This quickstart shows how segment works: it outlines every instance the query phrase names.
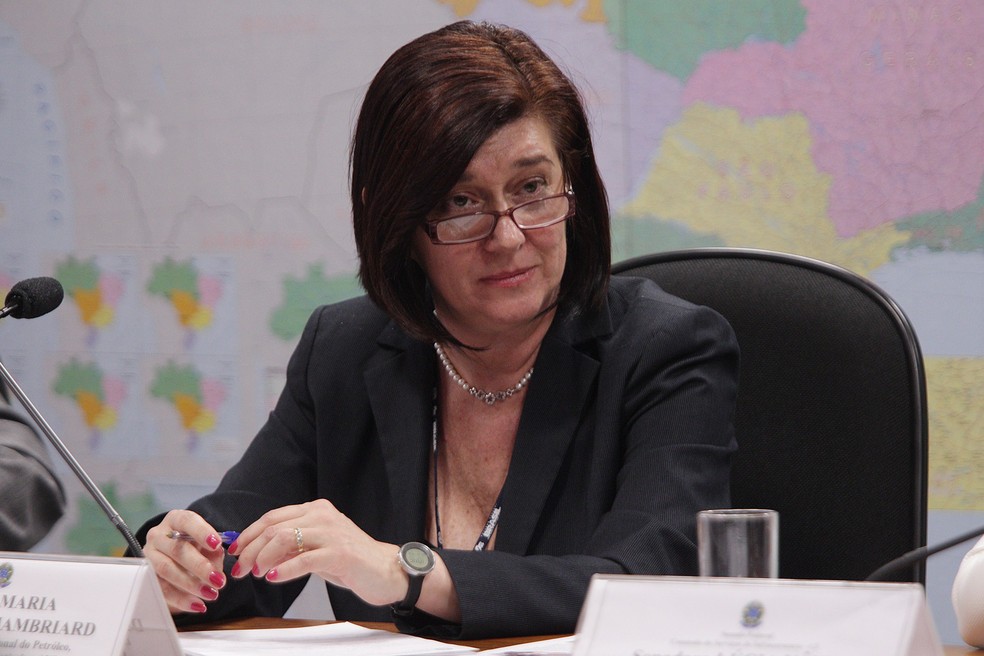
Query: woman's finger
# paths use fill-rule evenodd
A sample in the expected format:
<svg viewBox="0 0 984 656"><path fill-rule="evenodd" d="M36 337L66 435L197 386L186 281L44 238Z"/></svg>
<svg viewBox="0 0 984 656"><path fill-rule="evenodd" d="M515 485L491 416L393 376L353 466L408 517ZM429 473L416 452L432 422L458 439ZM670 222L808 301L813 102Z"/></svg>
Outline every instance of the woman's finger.
<svg viewBox="0 0 984 656"><path fill-rule="evenodd" d="M225 582L221 575L225 553L221 548L215 549L208 545L199 543L192 538L179 537L186 534L163 523L149 531L145 552L149 551L167 555L172 560L179 563L181 567L197 578L199 582L221 588Z"/></svg>
<svg viewBox="0 0 984 656"><path fill-rule="evenodd" d="M160 585L162 593L169 610L172 614L177 613L195 613L200 614L206 612L206 606L203 600L197 596L191 595L175 587L166 581L162 581Z"/></svg>
<svg viewBox="0 0 984 656"><path fill-rule="evenodd" d="M268 570L282 562L309 549L309 545L305 543L304 531L299 527L286 524L267 526L261 535L243 549L232 572L233 578L240 578L250 573L255 576L262 577ZM311 523L310 519L299 518L290 520L293 523Z"/></svg>
<svg viewBox="0 0 984 656"><path fill-rule="evenodd" d="M231 573L234 578L242 578L251 573L261 577L269 568L304 549L311 549L311 544L304 544L304 527L321 527L330 531L337 517L343 517L328 500L320 499L310 502L271 510L243 530L235 544L230 547L229 553L236 556L238 560ZM261 553L264 554L262 561L258 562Z"/></svg>
<svg viewBox="0 0 984 656"><path fill-rule="evenodd" d="M204 603L218 598L220 589L225 585L226 579L222 571L224 553L220 544L217 549L212 546L213 541L207 538L216 532L197 514L186 511L173 511L167 515L162 523L148 531L144 552L156 575L172 612L204 612Z"/></svg>
<svg viewBox="0 0 984 656"><path fill-rule="evenodd" d="M241 531L236 541L229 547L229 554L240 556L250 544L261 538L267 529L273 526L299 520L309 514L312 510L317 512L319 505L324 504L331 507L330 503L324 500L313 501L303 504L287 506L271 510Z"/></svg>
<svg viewBox="0 0 984 656"><path fill-rule="evenodd" d="M148 542L153 534L156 538L162 534L169 539L190 542L196 544L209 551L219 553L222 549L222 540L217 531L199 515L191 511L181 510L173 510L167 514L162 522L148 532Z"/></svg>
<svg viewBox="0 0 984 656"><path fill-rule="evenodd" d="M155 570L165 599L172 611L191 612L204 612L204 602L213 601L218 598L219 592L217 587L209 583L203 584L167 555L155 550L145 551L145 556Z"/></svg>

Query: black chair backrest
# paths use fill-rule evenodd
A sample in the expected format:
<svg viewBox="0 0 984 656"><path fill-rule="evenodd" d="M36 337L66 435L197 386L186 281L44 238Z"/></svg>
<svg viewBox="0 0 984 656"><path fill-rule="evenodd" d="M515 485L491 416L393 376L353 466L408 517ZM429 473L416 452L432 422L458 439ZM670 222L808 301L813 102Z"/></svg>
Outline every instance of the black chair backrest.
<svg viewBox="0 0 984 656"><path fill-rule="evenodd" d="M749 249L707 248L653 254L614 264L612 273L650 278L674 295L717 310L733 325L741 351L741 369L735 423L739 448L732 471L732 506L773 508L780 512L780 576L784 578L862 580L884 563L925 544L927 513L927 420L924 366L917 338L905 314L886 293L862 277L837 266L794 255ZM922 563L898 572L888 580L925 582L925 567Z"/></svg>

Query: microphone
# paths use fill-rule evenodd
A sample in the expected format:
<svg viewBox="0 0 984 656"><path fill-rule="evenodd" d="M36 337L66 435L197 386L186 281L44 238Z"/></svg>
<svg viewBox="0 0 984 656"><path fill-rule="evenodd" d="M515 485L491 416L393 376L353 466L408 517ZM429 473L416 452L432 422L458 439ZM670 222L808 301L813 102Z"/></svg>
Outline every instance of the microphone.
<svg viewBox="0 0 984 656"><path fill-rule="evenodd" d="M141 546L122 518L67 448L0 360L0 376L34 420L54 448L73 471L79 480L99 506L125 539L132 553L139 558L144 556ZM61 285L56 279L43 277L24 280L14 285L4 302L5 306L0 314L0 318L10 315L16 318L34 318L50 312L58 306L63 299L64 293Z"/></svg>
<svg viewBox="0 0 984 656"><path fill-rule="evenodd" d="M979 527L968 532L956 536L938 544L929 546L923 546L908 552L880 567L867 577L866 581L882 581L895 572L927 559L931 556L971 539L984 535L984 527Z"/></svg>
<svg viewBox="0 0 984 656"><path fill-rule="evenodd" d="M6 296L3 308L0 312L0 319L9 315L15 318L34 318L44 315L58 307L64 298L64 291L62 286L56 279L48 277L37 277L23 280L15 284Z"/></svg>

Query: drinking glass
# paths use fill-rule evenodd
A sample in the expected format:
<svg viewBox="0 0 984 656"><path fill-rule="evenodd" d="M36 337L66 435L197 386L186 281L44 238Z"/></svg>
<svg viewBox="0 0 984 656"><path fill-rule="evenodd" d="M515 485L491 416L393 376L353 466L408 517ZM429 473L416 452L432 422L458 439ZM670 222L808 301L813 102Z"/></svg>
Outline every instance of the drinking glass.
<svg viewBox="0 0 984 656"><path fill-rule="evenodd" d="M712 509L700 511L697 518L698 555L700 576L719 577L778 578L778 535L779 519L777 511L766 509Z"/></svg>

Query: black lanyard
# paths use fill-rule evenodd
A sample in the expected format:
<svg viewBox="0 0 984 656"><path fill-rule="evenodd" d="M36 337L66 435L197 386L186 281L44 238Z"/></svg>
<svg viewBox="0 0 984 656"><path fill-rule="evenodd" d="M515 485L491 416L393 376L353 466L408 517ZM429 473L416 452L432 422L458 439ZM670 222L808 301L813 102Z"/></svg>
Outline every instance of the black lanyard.
<svg viewBox="0 0 984 656"><path fill-rule="evenodd" d="M438 549L443 548L443 541L440 523L438 503L438 461L439 427L438 389L435 385L433 397L432 430L433 474L434 500L434 509L437 543ZM473 548L474 551L484 551L498 523L502 502L502 492L501 488L498 497L489 515L486 523Z"/></svg>

